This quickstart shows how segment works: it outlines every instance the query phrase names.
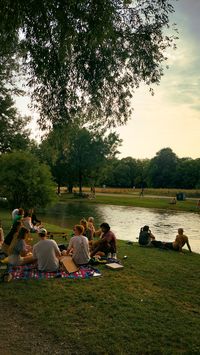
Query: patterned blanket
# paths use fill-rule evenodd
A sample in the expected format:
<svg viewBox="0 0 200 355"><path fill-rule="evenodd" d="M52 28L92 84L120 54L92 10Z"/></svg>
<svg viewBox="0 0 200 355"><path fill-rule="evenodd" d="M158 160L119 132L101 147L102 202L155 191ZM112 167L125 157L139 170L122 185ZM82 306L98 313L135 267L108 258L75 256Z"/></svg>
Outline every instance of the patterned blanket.
<svg viewBox="0 0 200 355"><path fill-rule="evenodd" d="M28 265L18 266L14 267L10 267L8 271L12 274L12 279L15 280L21 280L36 279L40 280L43 279L62 278L77 279L81 279L90 278L96 276L101 276L101 274L99 270L95 269L91 266L81 266L79 270L79 271L72 273L68 273L63 271L53 272L44 272L38 271L38 270L34 264L30 264Z"/></svg>

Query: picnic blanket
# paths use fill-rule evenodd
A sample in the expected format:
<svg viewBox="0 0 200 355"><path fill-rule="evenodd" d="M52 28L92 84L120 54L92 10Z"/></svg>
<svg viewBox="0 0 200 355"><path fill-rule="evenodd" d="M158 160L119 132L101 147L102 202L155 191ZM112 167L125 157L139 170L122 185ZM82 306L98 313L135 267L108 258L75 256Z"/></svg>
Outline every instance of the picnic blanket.
<svg viewBox="0 0 200 355"><path fill-rule="evenodd" d="M91 266L81 266L79 270L79 271L72 273L68 273L63 271L53 272L42 272L38 270L34 264L28 264L30 265L16 266L14 267L10 266L8 272L12 274L12 279L15 280L24 280L35 279L39 280L44 279L61 278L76 279L87 279L96 276L101 276L101 274L99 270L95 269Z"/></svg>

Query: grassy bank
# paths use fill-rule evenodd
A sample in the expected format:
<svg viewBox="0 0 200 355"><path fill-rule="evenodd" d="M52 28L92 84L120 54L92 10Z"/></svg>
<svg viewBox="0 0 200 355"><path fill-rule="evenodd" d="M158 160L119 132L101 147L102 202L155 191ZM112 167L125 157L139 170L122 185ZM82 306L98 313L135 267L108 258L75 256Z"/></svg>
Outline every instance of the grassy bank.
<svg viewBox="0 0 200 355"><path fill-rule="evenodd" d="M86 202L90 204L96 203L99 204L106 204L127 206L162 209L171 210L182 211L195 212L199 212L199 209L197 209L197 200L191 200L179 201L174 205L170 204L170 198L147 197L140 197L133 195L119 195L99 194L93 199L74 198L73 195L63 193L59 199L62 202L66 202L68 201L76 203L77 201L82 202Z"/></svg>
<svg viewBox="0 0 200 355"><path fill-rule="evenodd" d="M187 253L183 254L168 251L140 248L137 244L129 245L119 240L118 245L118 256L123 261L124 269L119 271L112 271L107 269L102 264L99 268L102 273L102 277L89 280L64 280L58 279L43 281L14 281L8 284L1 284L0 288L1 306L3 313L1 320L0 345L0 353L7 354L104 354L200 354L200 342L198 334L200 327L200 301L199 297L200 289L199 277L200 255ZM50 226L55 230L61 230L56 226ZM122 259L125 254L128 259Z"/></svg>

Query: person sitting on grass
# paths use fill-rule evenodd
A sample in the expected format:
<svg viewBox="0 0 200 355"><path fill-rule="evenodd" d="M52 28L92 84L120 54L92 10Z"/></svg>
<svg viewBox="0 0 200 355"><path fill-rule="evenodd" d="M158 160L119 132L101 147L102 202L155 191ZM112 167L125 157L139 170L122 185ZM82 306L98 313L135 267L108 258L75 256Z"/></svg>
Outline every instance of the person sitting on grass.
<svg viewBox="0 0 200 355"><path fill-rule="evenodd" d="M17 238L18 233L22 225L21 221L16 221L18 222L14 222L12 227L8 234L6 236L2 245L1 251L7 256L12 253L11 250L11 245L14 239L15 241Z"/></svg>
<svg viewBox="0 0 200 355"><path fill-rule="evenodd" d="M100 227L101 229L102 234L99 241L94 242L92 249L91 256L91 257L96 256L94 255L100 252L103 253L109 258L116 258L116 252L117 248L116 243L116 237L114 233L110 230L110 227L108 223L102 223Z"/></svg>
<svg viewBox="0 0 200 355"><path fill-rule="evenodd" d="M93 219L93 217L89 217L88 220L88 227L91 231L92 237L92 240L95 234L94 217Z"/></svg>
<svg viewBox="0 0 200 355"><path fill-rule="evenodd" d="M93 238L92 231L88 226L88 222L84 219L81 219L80 221L80 225L84 226L83 227L83 235L87 237L90 242Z"/></svg>
<svg viewBox="0 0 200 355"><path fill-rule="evenodd" d="M4 241L4 233L2 225L2 223L0 220L0 250L2 246Z"/></svg>
<svg viewBox="0 0 200 355"><path fill-rule="evenodd" d="M19 208L17 213L14 214L14 210L12 213L13 219L13 223L14 223L22 219L24 215L24 209L23 208Z"/></svg>
<svg viewBox="0 0 200 355"><path fill-rule="evenodd" d="M141 246L151 247L155 247L162 248L163 246L163 242L155 240L155 236L152 234L150 229L148 225L146 225L140 229L139 240L140 247Z"/></svg>
<svg viewBox="0 0 200 355"><path fill-rule="evenodd" d="M164 248L172 250L181 252L182 254L182 249L185 244L186 244L190 252L192 252L191 249L188 238L187 236L183 234L184 232L183 228L179 228L178 230L178 234L174 242L168 242L164 243Z"/></svg>
<svg viewBox="0 0 200 355"><path fill-rule="evenodd" d="M28 232L34 233L38 231L41 227L39 226L34 226L32 223L32 215L31 211L27 210L24 213L24 218L23 216L22 222L25 228L26 228L30 231Z"/></svg>
<svg viewBox="0 0 200 355"><path fill-rule="evenodd" d="M48 239L47 233L46 229L43 228L39 230L38 234L40 239L38 243L36 243L33 247L33 260L37 260L38 268L39 271L50 272L55 272L59 270L59 259L61 255L61 253L56 242L54 240Z"/></svg>
<svg viewBox="0 0 200 355"><path fill-rule="evenodd" d="M21 227L17 236L16 244L13 247L12 254L8 256L8 263L14 265L20 265L32 262L32 255L31 253L27 253L25 239L29 233L28 229L24 228L26 227Z"/></svg>
<svg viewBox="0 0 200 355"><path fill-rule="evenodd" d="M90 259L89 246L88 238L87 237L83 235L84 231L84 227L81 225L75 225L74 228L74 235L70 240L69 245L67 251L63 251L63 255L67 255L71 254L74 262L77 266L89 264L88 263Z"/></svg>

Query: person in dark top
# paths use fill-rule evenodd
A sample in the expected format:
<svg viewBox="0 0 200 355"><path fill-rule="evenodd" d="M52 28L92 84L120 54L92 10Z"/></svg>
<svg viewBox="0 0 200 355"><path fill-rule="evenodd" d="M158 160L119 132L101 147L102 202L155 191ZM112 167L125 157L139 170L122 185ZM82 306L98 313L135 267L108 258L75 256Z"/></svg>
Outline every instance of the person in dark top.
<svg viewBox="0 0 200 355"><path fill-rule="evenodd" d="M41 220L37 220L39 219L37 217L34 209L32 209L31 212L31 217L32 223L34 226L37 225L41 225Z"/></svg>
<svg viewBox="0 0 200 355"><path fill-rule="evenodd" d="M155 236L152 234L150 229L148 225L146 225L140 229L139 240L139 244L142 246L147 246L152 247L150 246L161 248L163 247L163 242L155 240Z"/></svg>

